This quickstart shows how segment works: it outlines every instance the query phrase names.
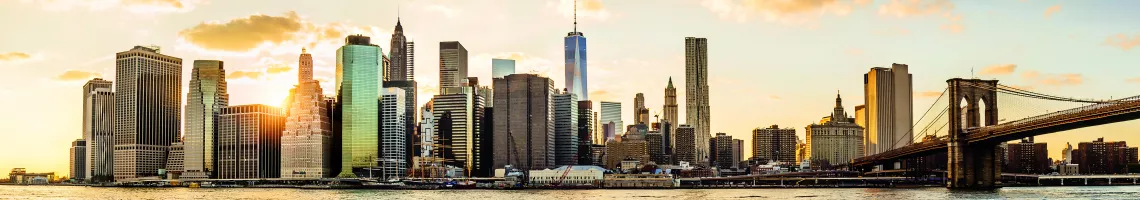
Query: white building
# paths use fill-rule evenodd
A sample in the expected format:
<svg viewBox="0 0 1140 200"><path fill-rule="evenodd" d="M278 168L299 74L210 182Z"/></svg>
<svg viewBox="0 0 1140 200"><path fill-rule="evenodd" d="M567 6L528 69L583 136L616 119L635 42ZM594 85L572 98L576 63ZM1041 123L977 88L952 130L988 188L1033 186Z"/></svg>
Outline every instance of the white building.
<svg viewBox="0 0 1140 200"><path fill-rule="evenodd" d="M807 135L807 147L805 152L809 157L805 159L812 161L812 166L821 166L828 167L832 165L839 165L848 163L852 160L863 156L863 129L859 125L855 124L853 119L846 115L842 106L842 100L837 94L836 104L831 115L823 118L818 124L812 124L806 127Z"/></svg>
<svg viewBox="0 0 1140 200"><path fill-rule="evenodd" d="M113 137L114 92L112 92L112 82L100 78L96 78L87 82L83 87L83 134L82 139L86 141L86 145L84 159L86 159L85 172L86 177L75 177L78 178L89 179L97 177L107 180L113 175L113 151L114 139Z"/></svg>
<svg viewBox="0 0 1140 200"><path fill-rule="evenodd" d="M572 186L591 185L595 186L599 185L603 179L603 172L606 170L597 166L570 166L568 173L566 165L555 169L533 170L529 171L530 184L536 186L545 186L552 185L561 181L560 185L565 186Z"/></svg>
<svg viewBox="0 0 1140 200"><path fill-rule="evenodd" d="M380 108L381 112L381 132L380 167L385 179L401 178L406 176L407 166L408 161L406 159L407 152L406 145L406 118L405 99L406 97L404 89L393 87L384 88L382 96Z"/></svg>
<svg viewBox="0 0 1140 200"><path fill-rule="evenodd" d="M299 84L292 89L287 108L289 112L286 118L285 128L281 138L281 178L319 178L336 176L336 171L332 169L334 157L340 156L339 152L332 152L333 142L332 122L330 116L330 107L322 93L322 89L317 81L312 78L313 65L312 56L303 50L299 60L298 78Z"/></svg>
<svg viewBox="0 0 1140 200"><path fill-rule="evenodd" d="M431 102L428 102L422 109L421 119L420 124L420 143L420 147L421 157L433 157L433 152L435 148L436 129L435 128L436 124L434 120L433 110Z"/></svg>

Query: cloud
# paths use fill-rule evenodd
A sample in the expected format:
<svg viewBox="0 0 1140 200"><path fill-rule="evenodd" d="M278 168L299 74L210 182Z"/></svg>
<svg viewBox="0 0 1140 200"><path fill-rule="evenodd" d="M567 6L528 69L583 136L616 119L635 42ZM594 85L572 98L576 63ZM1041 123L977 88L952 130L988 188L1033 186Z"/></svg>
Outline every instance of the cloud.
<svg viewBox="0 0 1140 200"><path fill-rule="evenodd" d="M0 61L14 61L30 59L32 56L29 54L21 52L7 52L3 53L0 53Z"/></svg>
<svg viewBox="0 0 1140 200"><path fill-rule="evenodd" d="M1040 73L1035 71L1027 71L1023 73L1022 74L1022 78L1027 79L1035 79L1040 76Z"/></svg>
<svg viewBox="0 0 1140 200"><path fill-rule="evenodd" d="M915 92L915 96L917 96L921 98L936 98L942 95L942 92L938 91L923 91L921 92Z"/></svg>
<svg viewBox="0 0 1140 200"><path fill-rule="evenodd" d="M265 72L270 75L278 74L288 72L292 70L294 67L282 61L274 59L275 58L266 57L265 58L261 58L258 62L253 65L255 66L264 67L266 71Z"/></svg>
<svg viewBox="0 0 1140 200"><path fill-rule="evenodd" d="M785 0L702 0L701 5L723 19L741 22L745 22L753 15L757 15L769 22L796 23L801 23L814 21L823 15L828 14L839 16L846 16L855 8L867 5L871 2L867 0L797 0L793 1Z"/></svg>
<svg viewBox="0 0 1140 200"><path fill-rule="evenodd" d="M602 21L606 20L611 17L610 11L606 9L600 0L581 0L577 2L577 17L580 19L590 19ZM575 10L574 0L558 0L557 4L553 1L547 2L547 8L553 8L566 19L573 19Z"/></svg>
<svg viewBox="0 0 1140 200"><path fill-rule="evenodd" d="M988 66L982 69L981 74L986 75L1006 75L1013 74L1016 69L1017 66L1014 64L996 64L998 65L994 65Z"/></svg>
<svg viewBox="0 0 1140 200"><path fill-rule="evenodd" d="M1051 16L1052 15L1061 10L1061 5L1059 4L1055 5L1054 5L1047 8L1044 14L1045 19L1046 18L1050 18Z"/></svg>
<svg viewBox="0 0 1140 200"><path fill-rule="evenodd" d="M770 95L767 97L771 100L775 101L779 101L783 99L782 97L775 95Z"/></svg>
<svg viewBox="0 0 1140 200"><path fill-rule="evenodd" d="M236 70L238 71L234 71L227 75L227 79L241 79L245 78L248 79L257 80L261 79L264 75L264 73L259 71L248 71Z"/></svg>
<svg viewBox="0 0 1140 200"><path fill-rule="evenodd" d="M1124 34L1119 34L1110 36L1106 39L1104 43L1111 46L1118 47L1126 51L1131 49L1137 46L1140 46L1140 34L1135 35L1131 38Z"/></svg>
<svg viewBox="0 0 1140 200"><path fill-rule="evenodd" d="M434 12L438 12L448 18L453 18L458 15L456 10L446 6L442 5L429 5L424 8L425 10Z"/></svg>
<svg viewBox="0 0 1140 200"><path fill-rule="evenodd" d="M960 22L962 17L959 13L959 15L949 15L949 13L947 19L949 20L948 23L944 24L940 26L941 29L949 31L952 33L960 33L965 29L964 25Z"/></svg>
<svg viewBox="0 0 1140 200"><path fill-rule="evenodd" d="M102 77L102 74L98 73L78 70L69 70L55 77L56 80L64 81L68 81L87 80L94 78Z"/></svg>
<svg viewBox="0 0 1140 200"><path fill-rule="evenodd" d="M43 9L51 11L70 11L74 9L86 9L90 11L101 11L111 9L120 9L131 13L140 14L175 13L184 13L193 10L198 4L203 4L203 0L21 0L26 3L30 2L41 5Z"/></svg>
<svg viewBox="0 0 1140 200"><path fill-rule="evenodd" d="M949 31L952 33L961 33L966 27L961 23L962 15L952 13L955 7L953 3L948 0L891 0L890 2L880 5L879 10L879 14L885 16L892 16L898 18L906 18L920 16L937 15L947 20L947 23L940 25L940 29Z"/></svg>
<svg viewBox="0 0 1140 200"><path fill-rule="evenodd" d="M366 26L357 26L336 22L325 24L316 24L308 21L295 12L291 11L279 16L256 14L227 21L213 21L203 22L189 28L179 31L179 41L182 47L208 54L217 54L230 55L235 54L251 56L261 52L268 52L273 55L290 54L299 54L301 48L310 48L309 52L315 56L323 56L330 57L335 55L335 49L342 45L342 39L348 35L359 34L373 37L372 44L385 44L379 39L387 34L378 27Z"/></svg>
<svg viewBox="0 0 1140 200"><path fill-rule="evenodd" d="M1037 84L1038 83L1048 86L1059 86L1078 85L1083 83L1083 76L1079 74L1068 73L1070 74L1065 74L1045 76L1037 80Z"/></svg>
<svg viewBox="0 0 1140 200"><path fill-rule="evenodd" d="M1127 79L1124 81L1127 83L1140 83L1140 77L1135 77L1137 78L1133 78Z"/></svg>

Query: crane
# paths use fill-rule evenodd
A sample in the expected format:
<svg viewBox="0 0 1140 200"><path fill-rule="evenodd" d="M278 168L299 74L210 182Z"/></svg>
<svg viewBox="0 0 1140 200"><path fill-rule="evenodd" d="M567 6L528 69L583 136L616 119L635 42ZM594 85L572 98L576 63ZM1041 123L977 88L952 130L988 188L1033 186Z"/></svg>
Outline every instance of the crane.
<svg viewBox="0 0 1140 200"><path fill-rule="evenodd" d="M561 185L561 184L568 175L568 174L572 169L572 165L566 165L566 169L564 170L562 175L554 182L552 184L553 186L557 186Z"/></svg>

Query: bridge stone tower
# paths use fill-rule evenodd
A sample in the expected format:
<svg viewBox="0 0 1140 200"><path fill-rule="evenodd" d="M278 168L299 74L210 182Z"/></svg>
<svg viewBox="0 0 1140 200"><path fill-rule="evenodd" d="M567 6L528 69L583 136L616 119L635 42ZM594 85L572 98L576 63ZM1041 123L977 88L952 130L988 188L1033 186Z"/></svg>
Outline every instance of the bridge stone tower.
<svg viewBox="0 0 1140 200"><path fill-rule="evenodd" d="M982 122L985 126L996 125L998 121L997 98L996 90L998 81L994 80L964 79L957 78L947 80L949 93L949 114L948 173L948 188L987 188L1000 187L1001 169L1002 158L999 153L998 143L969 143L969 130L978 127ZM979 112L979 106L983 102L986 110ZM981 122L981 116L984 112L985 121ZM966 104L964 109L960 107L962 102Z"/></svg>

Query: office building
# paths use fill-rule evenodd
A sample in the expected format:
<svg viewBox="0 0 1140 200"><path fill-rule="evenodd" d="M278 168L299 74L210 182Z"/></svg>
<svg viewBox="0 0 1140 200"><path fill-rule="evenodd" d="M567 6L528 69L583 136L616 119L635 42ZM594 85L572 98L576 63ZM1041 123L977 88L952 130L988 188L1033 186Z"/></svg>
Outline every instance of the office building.
<svg viewBox="0 0 1140 200"><path fill-rule="evenodd" d="M624 131L624 127L622 120L622 114L621 107L622 107L620 102L609 102L604 101L600 102L601 110L600 123L603 127L602 131L603 133L603 142L607 141L611 139L616 139L616 134L620 131Z"/></svg>
<svg viewBox="0 0 1140 200"><path fill-rule="evenodd" d="M666 160L665 155L661 147L663 144L663 136L659 130L654 130L648 132L645 137L645 140L647 144L647 153L649 156L649 162L660 165L663 165L668 163Z"/></svg>
<svg viewBox="0 0 1140 200"><path fill-rule="evenodd" d="M648 112L643 112L643 110L646 110L645 103L645 98L643 93L636 93L634 100L634 111L633 109L634 117L634 124L644 124L649 125L648 116Z"/></svg>
<svg viewBox="0 0 1140 200"><path fill-rule="evenodd" d="M313 63L312 56L303 49L299 57L298 84L292 89L288 104L286 121L281 140L281 178L326 178L335 176L339 169L333 168L335 160L340 157L340 151L333 151L334 142L333 137L332 109L325 101L323 90L317 81L313 79Z"/></svg>
<svg viewBox="0 0 1140 200"><path fill-rule="evenodd" d="M493 79L495 104L494 135L494 168L502 168L509 165L525 170L550 168L555 165L556 154L555 147L556 141L554 115L555 114L553 81L548 78L532 74L512 74L502 78ZM574 102L577 100L571 97L562 101Z"/></svg>
<svg viewBox="0 0 1140 200"><path fill-rule="evenodd" d="M502 78L508 75L517 73L515 72L516 66L515 68L516 61L511 59L500 59L496 58L492 60L492 78Z"/></svg>
<svg viewBox="0 0 1140 200"><path fill-rule="evenodd" d="M696 156L696 148L700 148L696 145L697 141L696 130L692 125L682 124L677 127L675 146L673 154L675 162L685 162L693 164L697 164L699 160Z"/></svg>
<svg viewBox="0 0 1140 200"><path fill-rule="evenodd" d="M594 125L594 114L592 101L586 100L577 102L577 120L578 124L577 135L576 135L578 143L577 159L578 165L593 165L594 161L592 159L593 157L591 147L593 144L594 132L596 129Z"/></svg>
<svg viewBox="0 0 1140 200"><path fill-rule="evenodd" d="M798 139L793 128L780 129L777 125L773 125L767 128L757 128L753 130L752 137L753 141L752 147L752 151L755 160L762 162L769 162L771 161L789 163L796 161L796 147Z"/></svg>
<svg viewBox="0 0 1140 200"><path fill-rule="evenodd" d="M123 181L144 177L158 176L159 169L166 163L166 157L169 145L178 141L181 134L182 70L182 59L175 57L161 54L158 47L135 46L130 50L116 53L116 73L114 103L114 164L114 180Z"/></svg>
<svg viewBox="0 0 1140 200"><path fill-rule="evenodd" d="M902 147L913 143L912 137L913 109L913 91L911 77L907 65L894 63L891 68L884 68L880 67L872 68L864 77L866 110L865 117L866 137L869 143L865 147L870 149L867 154L871 155Z"/></svg>
<svg viewBox="0 0 1140 200"><path fill-rule="evenodd" d="M440 89L464 86L468 76L468 51L457 41L446 41L444 42L440 42L440 52L439 56L440 62Z"/></svg>
<svg viewBox="0 0 1140 200"><path fill-rule="evenodd" d="M461 168L470 172L475 169L482 160L477 151L480 143L478 134L481 133L480 120L483 116L485 97L476 94L472 87L443 88L442 94L433 96L432 107L435 125L437 149L436 155L444 160L444 164Z"/></svg>
<svg viewBox="0 0 1140 200"><path fill-rule="evenodd" d="M284 129L286 116L282 110L275 107L259 104L252 104L223 107L218 118L219 129L217 150L218 154L217 178L221 179L280 178L281 162L281 135Z"/></svg>
<svg viewBox="0 0 1140 200"><path fill-rule="evenodd" d="M408 127L406 122L408 113L405 108L406 102L406 97L403 89L395 87L385 88L380 102L381 118L380 156L379 165L381 174L379 177L387 180L406 177L408 163L407 136Z"/></svg>
<svg viewBox="0 0 1140 200"><path fill-rule="evenodd" d="M675 134L671 134L676 132L676 127L680 122L678 116L678 107L676 93L676 89L673 85L673 83L671 76L668 81L668 85L665 89L665 97L663 109L662 123L662 127L664 135L671 141L676 141ZM675 146L672 143L668 143L671 150Z"/></svg>
<svg viewBox="0 0 1140 200"><path fill-rule="evenodd" d="M398 17L397 22L391 37L388 56L391 63L386 67L384 80L389 81L406 81L413 80L413 70L409 65L410 61L409 58L412 53L407 39L404 35L404 33L402 25Z"/></svg>
<svg viewBox="0 0 1140 200"><path fill-rule="evenodd" d="M739 149L734 149L733 147L738 145L732 137L724 133L717 133L715 138L712 139L715 151L715 159L712 165L722 169L734 169L739 168L740 161L738 155Z"/></svg>
<svg viewBox="0 0 1140 200"><path fill-rule="evenodd" d="M1080 173L1086 175L1119 174L1129 173L1126 165L1137 163L1136 151L1136 147L1128 147L1125 141L1104 142L1104 138L1099 138L1091 142L1082 142L1078 144L1078 148L1073 151L1072 164L1078 164Z"/></svg>
<svg viewBox="0 0 1140 200"><path fill-rule="evenodd" d="M854 113L854 123L860 127L863 132L862 139L863 137L863 141L861 141L863 148L863 155L871 155L875 153L873 151L869 145L875 143L870 140L873 138L869 138L867 133L866 116L866 105L856 105Z"/></svg>
<svg viewBox="0 0 1140 200"><path fill-rule="evenodd" d="M1045 174L1049 173L1052 164L1048 156L1047 147L1047 143L1035 143L1032 136L1026 139L1022 139L1020 143L1013 143L1007 144L1007 154L1009 158L1003 162L1006 167L1001 171L1004 173L1037 174Z"/></svg>
<svg viewBox="0 0 1140 200"><path fill-rule="evenodd" d="M806 135L806 153L813 166L828 169L833 165L845 165L855 159L864 156L863 143L863 130L859 125L855 124L855 120L847 115L842 106L842 98L837 94L831 115L822 118L819 123L814 123L805 127Z"/></svg>
<svg viewBox="0 0 1140 200"><path fill-rule="evenodd" d="M400 89L399 91L403 92L403 99L401 107L405 109L402 113L408 113L403 116L405 140L404 147L408 153L404 155L404 160L410 161L412 159L415 141L418 137L416 135L417 125L416 121L419 111L416 107L418 103L417 100L417 82L409 80L402 81L398 80L393 80L389 81L384 81L383 85L386 90L390 88Z"/></svg>
<svg viewBox="0 0 1140 200"><path fill-rule="evenodd" d="M743 140L739 139L733 139L732 141L732 145L731 149L732 153L732 160L734 164L735 164L737 169L746 169L748 165L741 165L742 161L744 161L743 157L744 145Z"/></svg>
<svg viewBox="0 0 1140 200"><path fill-rule="evenodd" d="M185 173L185 147L183 142L175 142L171 144L170 149L167 155L168 158L165 166L166 174L166 179L181 179L183 174Z"/></svg>
<svg viewBox="0 0 1140 200"><path fill-rule="evenodd" d="M85 177L77 177L75 178L91 179L97 181L106 181L111 180L113 173L113 154L114 138L113 134L114 124L114 92L112 92L112 82L99 78L95 78L84 84L83 91L83 140L85 140L86 145L84 158L86 163L84 171Z"/></svg>
<svg viewBox="0 0 1140 200"><path fill-rule="evenodd" d="M216 156L215 149L217 131L216 120L221 108L227 106L229 98L225 76L224 62L216 60L194 60L184 114L185 126L186 130L183 141L186 158L184 162L186 170L182 177L189 178L215 178L212 174L215 169Z"/></svg>
<svg viewBox="0 0 1140 200"><path fill-rule="evenodd" d="M613 140L607 141L606 148L606 168L613 169L621 169L621 171L627 171L635 169L628 166L624 166L621 164L630 161L637 163L637 165L644 165L650 162L650 158L649 144L645 137L645 135L633 133L632 130L623 135L620 140Z"/></svg>
<svg viewBox="0 0 1140 200"><path fill-rule="evenodd" d="M421 119L419 125L419 157L431 158L437 156L437 155L433 153L435 151L437 135L435 119L433 112L433 102L429 101L421 110Z"/></svg>
<svg viewBox="0 0 1140 200"><path fill-rule="evenodd" d="M72 142L69 151L69 177L74 180L84 180L88 171L87 162L86 156L88 155L86 151L87 146L86 141L82 139L79 139Z"/></svg>
<svg viewBox="0 0 1140 200"><path fill-rule="evenodd" d="M708 65L707 38L685 37L685 43L686 97L686 123L693 126L696 130L696 141L708 141L711 136L710 131L711 121L708 78ZM697 142L697 148L696 157L701 160L706 160L709 156L708 152L709 148L705 142Z"/></svg>
<svg viewBox="0 0 1140 200"><path fill-rule="evenodd" d="M552 95L553 116L555 135L555 165L576 165L578 162L578 146L579 148L578 127L579 120L578 111L578 99L577 95L566 91Z"/></svg>
<svg viewBox="0 0 1140 200"><path fill-rule="evenodd" d="M569 92L578 96L582 100L589 100L588 95L589 91L587 87L588 74L587 61L587 41L583 33L577 31L577 23L575 16L574 28L573 32L569 32L564 38L565 66L565 84L566 88Z"/></svg>
<svg viewBox="0 0 1140 200"><path fill-rule="evenodd" d="M377 100L380 88L383 88L380 78L380 61L382 49L376 45L370 43L370 37L358 35L352 35L345 38L345 45L337 50L337 61L336 66L337 72L336 89L337 93L336 108L340 110L339 124L342 141L341 168L338 177L345 178L351 178L360 177L367 174L366 168L375 167L378 156L379 113Z"/></svg>
<svg viewBox="0 0 1140 200"><path fill-rule="evenodd" d="M407 71L407 80L414 81L415 79L415 69L414 65L415 59L415 43L411 40L406 41L406 52L405 50L406 58L406 62L405 67Z"/></svg>

